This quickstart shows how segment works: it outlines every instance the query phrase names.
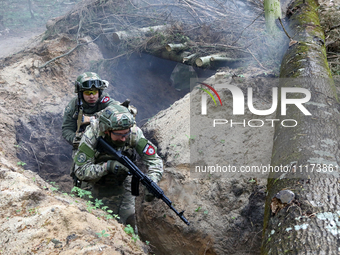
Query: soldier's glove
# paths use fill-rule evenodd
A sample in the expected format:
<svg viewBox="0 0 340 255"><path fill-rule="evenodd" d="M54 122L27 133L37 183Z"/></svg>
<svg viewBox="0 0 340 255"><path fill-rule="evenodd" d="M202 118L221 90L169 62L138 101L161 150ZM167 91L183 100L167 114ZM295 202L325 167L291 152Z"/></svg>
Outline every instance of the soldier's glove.
<svg viewBox="0 0 340 255"><path fill-rule="evenodd" d="M107 163L107 170L117 176L122 175L126 177L128 175L129 169L117 161L112 160L108 160Z"/></svg>
<svg viewBox="0 0 340 255"><path fill-rule="evenodd" d="M152 202L155 198L155 196L150 192L149 191L147 188L145 188L144 193L144 200L147 202ZM158 181L157 178L153 177L154 176L150 177L149 175L150 179L151 179L157 184Z"/></svg>

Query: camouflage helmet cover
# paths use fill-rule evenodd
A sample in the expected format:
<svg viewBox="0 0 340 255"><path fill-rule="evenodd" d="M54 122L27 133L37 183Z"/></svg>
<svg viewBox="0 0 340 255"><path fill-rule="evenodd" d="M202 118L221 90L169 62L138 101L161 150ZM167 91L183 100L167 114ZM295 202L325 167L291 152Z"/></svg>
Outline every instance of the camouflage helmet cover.
<svg viewBox="0 0 340 255"><path fill-rule="evenodd" d="M78 91L78 87L79 85L79 90L82 91L87 90L93 88L85 87L84 88L83 83L89 81L98 81L98 83L95 83L95 88L102 90L108 87L109 83L109 82L100 78L99 75L93 72L85 72L77 77L77 79L75 82L75 93L79 92Z"/></svg>
<svg viewBox="0 0 340 255"><path fill-rule="evenodd" d="M110 130L122 130L130 128L135 124L135 121L133 116L126 107L119 105L111 105L101 111L99 118L99 128L101 132L104 132Z"/></svg>

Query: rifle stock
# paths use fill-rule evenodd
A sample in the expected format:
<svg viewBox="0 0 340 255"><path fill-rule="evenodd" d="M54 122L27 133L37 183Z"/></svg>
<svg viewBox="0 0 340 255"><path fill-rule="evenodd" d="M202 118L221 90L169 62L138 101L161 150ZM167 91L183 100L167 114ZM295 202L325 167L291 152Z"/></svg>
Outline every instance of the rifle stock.
<svg viewBox="0 0 340 255"><path fill-rule="evenodd" d="M129 169L129 173L139 180L156 198L161 199L168 205L170 209L174 211L178 217L180 217L185 224L190 225L190 224L183 214L185 211L179 212L173 207L170 199L165 195L163 190L150 178L143 173L131 160L120 152L111 147L102 137L99 137L97 146L105 151L105 152L114 156L116 160L122 164Z"/></svg>

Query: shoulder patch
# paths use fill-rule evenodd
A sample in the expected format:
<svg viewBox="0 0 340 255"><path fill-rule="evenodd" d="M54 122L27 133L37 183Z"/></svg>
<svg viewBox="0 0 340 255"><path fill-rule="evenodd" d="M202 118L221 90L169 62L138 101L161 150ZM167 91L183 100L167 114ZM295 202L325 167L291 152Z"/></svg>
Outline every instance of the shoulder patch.
<svg viewBox="0 0 340 255"><path fill-rule="evenodd" d="M107 103L110 99L110 97L108 96L106 96L102 98L101 103Z"/></svg>
<svg viewBox="0 0 340 255"><path fill-rule="evenodd" d="M156 153L156 149L150 144L148 144L144 147L143 152L143 153L150 156L155 154Z"/></svg>
<svg viewBox="0 0 340 255"><path fill-rule="evenodd" d="M85 153L80 153L77 155L77 159L76 159L78 163L82 163L86 162L86 160L87 158Z"/></svg>
<svg viewBox="0 0 340 255"><path fill-rule="evenodd" d="M65 113L69 113L71 111L71 107L68 105L65 109Z"/></svg>

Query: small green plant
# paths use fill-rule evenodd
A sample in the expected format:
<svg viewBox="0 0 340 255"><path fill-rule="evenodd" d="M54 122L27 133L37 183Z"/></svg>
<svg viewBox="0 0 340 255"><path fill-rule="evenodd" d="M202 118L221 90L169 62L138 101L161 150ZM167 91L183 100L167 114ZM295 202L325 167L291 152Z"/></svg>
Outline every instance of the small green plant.
<svg viewBox="0 0 340 255"><path fill-rule="evenodd" d="M105 217L107 220L115 218L110 214L106 214Z"/></svg>
<svg viewBox="0 0 340 255"><path fill-rule="evenodd" d="M133 227L129 224L124 228L124 232L127 234L134 234L134 232Z"/></svg>
<svg viewBox="0 0 340 255"><path fill-rule="evenodd" d="M20 145L14 145L14 147L18 148L22 148L21 147Z"/></svg>
<svg viewBox="0 0 340 255"><path fill-rule="evenodd" d="M205 210L204 213L206 215L209 213L208 210Z"/></svg>
<svg viewBox="0 0 340 255"><path fill-rule="evenodd" d="M100 209L107 213L108 214L102 214L101 216L108 220L111 219L120 219L120 218L117 214L113 214L113 212L112 210L108 210L109 207L105 205L104 205L103 201L97 198L96 198L94 202L90 201L85 202L87 206L87 210L89 213L93 213L91 212L96 209ZM93 199L92 193L89 191L81 189L77 187L73 187L71 191L81 198L86 196L91 199L92 197ZM69 195L73 197L75 195L73 194ZM76 203L79 203L79 201L75 200Z"/></svg>
<svg viewBox="0 0 340 255"><path fill-rule="evenodd" d="M93 198L91 194L91 191L87 191L82 189L78 187L73 187L71 191L72 194L72 192L76 193L81 199L84 196L88 196L88 198Z"/></svg>
<svg viewBox="0 0 340 255"><path fill-rule="evenodd" d="M149 245L150 243L150 241L146 241L148 240L145 241L146 245Z"/></svg>
<svg viewBox="0 0 340 255"><path fill-rule="evenodd" d="M88 202L86 203L88 212L92 213L92 210L97 208L92 204L94 203L90 201L86 201Z"/></svg>
<svg viewBox="0 0 340 255"><path fill-rule="evenodd" d="M195 212L197 212L201 209L200 205L199 207L195 209Z"/></svg>
<svg viewBox="0 0 340 255"><path fill-rule="evenodd" d="M124 229L125 233L128 233L126 234L131 235L131 239L135 242L138 240L140 240L138 235L135 234L133 228L129 223Z"/></svg>
<svg viewBox="0 0 340 255"><path fill-rule="evenodd" d="M96 202L88 201L87 202L87 209L91 214L92 212L92 210L96 209L100 209L101 205L103 205L103 204L102 200L100 200L96 198L95 201ZM105 206L101 209L103 210L104 207L105 209L109 207Z"/></svg>
<svg viewBox="0 0 340 255"><path fill-rule="evenodd" d="M30 215L34 215L38 213L38 209L36 208L32 208L28 210L28 211Z"/></svg>
<svg viewBox="0 0 340 255"><path fill-rule="evenodd" d="M54 192L58 190L58 188L57 187L53 187L53 186L49 189L53 192Z"/></svg>
<svg viewBox="0 0 340 255"><path fill-rule="evenodd" d="M101 230L103 231L100 233L96 233L96 235L100 238L104 237L108 237L110 235L108 234L107 234L105 230Z"/></svg>
<svg viewBox="0 0 340 255"><path fill-rule="evenodd" d="M186 135L190 142L190 140L195 140L195 136L191 136L190 134L190 136Z"/></svg>
<svg viewBox="0 0 340 255"><path fill-rule="evenodd" d="M58 190L59 189L58 185L54 182L51 181L50 183L52 184L50 185L54 185L49 189L53 192L54 192Z"/></svg>
<svg viewBox="0 0 340 255"><path fill-rule="evenodd" d="M100 208L102 206L100 205L104 205L103 204L102 200L100 200L96 198L95 201L95 203L94 204L96 208Z"/></svg>
<svg viewBox="0 0 340 255"><path fill-rule="evenodd" d="M21 166L25 166L27 164L21 161L20 161L16 163L18 164L17 165Z"/></svg>

